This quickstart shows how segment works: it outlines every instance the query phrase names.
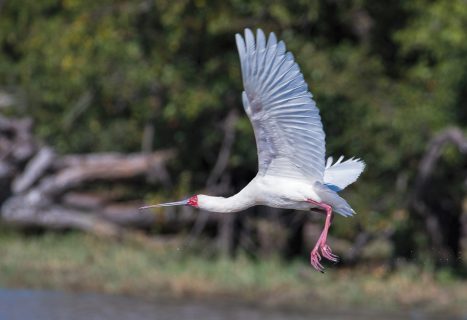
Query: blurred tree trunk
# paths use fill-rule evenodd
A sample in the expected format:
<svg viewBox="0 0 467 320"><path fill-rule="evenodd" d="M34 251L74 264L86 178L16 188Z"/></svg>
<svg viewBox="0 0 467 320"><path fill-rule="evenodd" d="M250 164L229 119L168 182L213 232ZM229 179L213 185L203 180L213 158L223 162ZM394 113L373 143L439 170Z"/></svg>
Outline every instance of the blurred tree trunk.
<svg viewBox="0 0 467 320"><path fill-rule="evenodd" d="M433 205L452 200L447 199L442 199L442 193L439 189L447 187L436 185L431 181L444 147L448 144L454 144L458 149L461 154L467 154L467 140L460 129L452 127L446 129L434 137L429 144L426 152L420 164L413 193L410 200L410 207L423 219L433 250L431 250L434 260L438 263L447 261L452 264L458 262L457 256L460 243L460 230L453 230L452 227L460 228L461 210L457 213L443 211L440 206ZM445 206L451 212L453 207L461 208L462 199L458 199L459 203ZM447 218L455 219L455 221L448 223Z"/></svg>
<svg viewBox="0 0 467 320"><path fill-rule="evenodd" d="M457 260L461 262L464 267L467 268L467 195L463 200L461 220L460 218L461 229L460 248L460 249L457 255ZM467 180L465 182L467 185Z"/></svg>

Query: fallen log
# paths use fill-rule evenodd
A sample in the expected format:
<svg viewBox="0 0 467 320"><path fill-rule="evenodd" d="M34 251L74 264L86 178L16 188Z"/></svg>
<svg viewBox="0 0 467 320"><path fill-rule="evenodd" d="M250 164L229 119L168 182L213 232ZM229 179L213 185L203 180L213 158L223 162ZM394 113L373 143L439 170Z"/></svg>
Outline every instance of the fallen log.
<svg viewBox="0 0 467 320"><path fill-rule="evenodd" d="M42 198L39 192L31 192L24 196L14 196L8 199L2 207L2 215L4 220L15 225L31 227L46 227L50 229L76 229L101 235L110 236L115 236L119 234L120 228L114 224L107 222L85 212L71 209L51 203L48 199Z"/></svg>
<svg viewBox="0 0 467 320"><path fill-rule="evenodd" d="M118 233L121 226L137 226L150 225L155 221L150 213L140 214L137 208L142 204L133 202L133 207L126 206L124 215L120 214L117 219L115 212L118 206L104 201L96 201L91 205L88 197L86 204L82 195L80 199L78 193L72 194L66 192L70 190L75 190L86 184L91 184L96 181L118 181L138 177L142 178L154 166L164 166L166 161L174 154L169 151L160 151L149 154L132 154L128 155L114 154L94 154L82 156L77 155L61 158L55 155L51 149L46 148L41 150L27 165L25 171L16 178L13 184L13 191L14 195L5 201L2 207L2 216L5 221L16 224L56 228L73 228L96 233L96 228L102 232L113 234ZM50 167L61 168L56 171L49 171ZM55 159L59 164L54 163Z"/></svg>
<svg viewBox="0 0 467 320"><path fill-rule="evenodd" d="M67 156L57 160L56 168L62 168L58 172L43 179L38 187L39 191L45 195L51 197L57 196L66 191L80 186L85 183L97 181L112 181L121 180L144 176L155 167L161 166L165 166L165 162L173 156L173 152L168 149L163 151L157 151L150 154L131 154L127 155L117 154L99 154Z"/></svg>
<svg viewBox="0 0 467 320"><path fill-rule="evenodd" d="M97 196L96 189L102 187L102 183L115 183L127 188L139 180L143 183L166 185L171 180L166 169L166 164L174 154L172 150L164 150L148 153L121 154L117 153L97 153L81 155L58 155L51 147L45 146L40 147L32 132L33 122L29 119L14 119L0 116L0 214L4 221L18 225L60 229L72 228L94 233L117 234L125 227L149 227L157 220L151 212L140 213L137 209L142 203L136 201L121 203L122 192L115 194L110 186ZM87 194L83 193L82 188L87 189Z"/></svg>

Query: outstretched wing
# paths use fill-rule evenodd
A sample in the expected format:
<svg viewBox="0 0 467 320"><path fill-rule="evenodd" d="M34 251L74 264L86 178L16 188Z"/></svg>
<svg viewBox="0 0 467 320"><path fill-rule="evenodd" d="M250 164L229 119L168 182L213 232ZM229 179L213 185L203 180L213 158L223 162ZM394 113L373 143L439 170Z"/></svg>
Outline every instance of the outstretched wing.
<svg viewBox="0 0 467 320"><path fill-rule="evenodd" d="M259 170L259 175L281 176L322 182L325 166L325 137L319 113L298 66L290 52L286 52L284 41L277 42L275 34L271 33L267 41L262 30L257 30L256 42L251 30L245 29L245 41L240 34L236 34L237 47L239 52L245 91L242 94L244 108L253 126L258 150Z"/></svg>

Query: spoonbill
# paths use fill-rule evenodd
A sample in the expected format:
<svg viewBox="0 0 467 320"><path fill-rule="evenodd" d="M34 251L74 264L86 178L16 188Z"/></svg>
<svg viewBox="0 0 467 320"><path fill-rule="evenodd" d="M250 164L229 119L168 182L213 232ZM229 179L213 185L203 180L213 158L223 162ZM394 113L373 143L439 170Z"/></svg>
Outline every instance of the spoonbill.
<svg viewBox="0 0 467 320"><path fill-rule="evenodd" d="M325 162L325 136L319 112L301 72L291 53L286 51L286 47L283 41L278 42L274 33L270 33L267 40L262 30L258 29L255 37L251 29L245 29L244 38L239 33L235 36L240 59L244 88L242 94L243 106L253 126L257 146L258 160L258 172L251 182L235 195L227 198L197 194L185 200L147 206L141 208L176 206L190 206L213 212L230 213L240 211L256 205L298 210L309 210L326 213L323 231L310 254L311 265L318 271L323 272L322 257L334 262L339 260L326 242L334 211L345 217L351 216L355 213L351 206L337 193L358 179L365 166L363 160L350 158L344 162L342 155L335 163L331 156Z"/></svg>

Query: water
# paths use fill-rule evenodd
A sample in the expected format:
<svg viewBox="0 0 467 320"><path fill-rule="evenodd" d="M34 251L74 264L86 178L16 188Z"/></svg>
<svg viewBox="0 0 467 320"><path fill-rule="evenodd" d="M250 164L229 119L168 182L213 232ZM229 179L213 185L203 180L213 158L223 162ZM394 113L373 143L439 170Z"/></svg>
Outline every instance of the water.
<svg viewBox="0 0 467 320"><path fill-rule="evenodd" d="M25 290L0 290L0 320L21 320L25 319L46 320L131 320L147 319L168 320L215 320L219 319L228 320L257 320L261 319L276 320L284 319L291 320L318 319L326 320L337 319L402 319L433 319L421 313L414 313L391 315L376 314L369 312L360 312L354 310L350 313L334 313L321 310L317 312L296 312L267 309L241 304L227 303L212 301L190 301L170 300L153 301L121 296L112 296L108 295Z"/></svg>

